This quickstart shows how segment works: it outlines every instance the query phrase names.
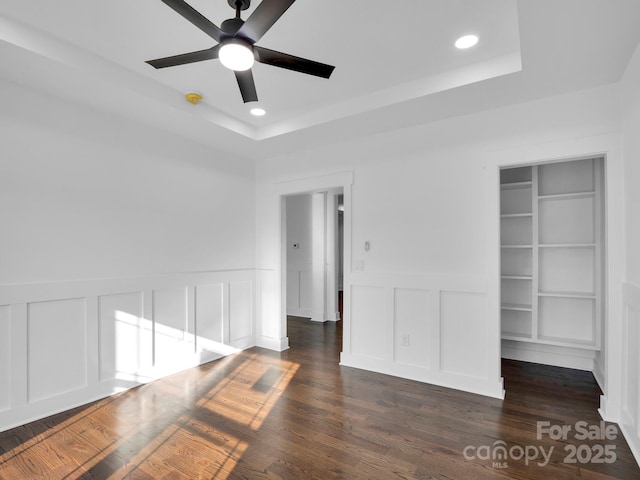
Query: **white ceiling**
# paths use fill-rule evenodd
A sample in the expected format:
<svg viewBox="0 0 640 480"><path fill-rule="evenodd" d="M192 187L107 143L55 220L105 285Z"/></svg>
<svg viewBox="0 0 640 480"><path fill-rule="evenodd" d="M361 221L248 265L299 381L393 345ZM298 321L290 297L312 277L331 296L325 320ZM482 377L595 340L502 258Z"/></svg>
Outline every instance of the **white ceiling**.
<svg viewBox="0 0 640 480"><path fill-rule="evenodd" d="M435 120L578 89L588 88L619 80L640 38L640 0L407 0L403 2L379 0L297 0L260 41L258 45L337 66L329 80L257 63L253 71L260 103L268 112L264 118L251 117L241 98L234 75L216 60L156 70L143 61L211 47L216 42L158 0L1 0L0 11L0 78L42 90L162 128L244 157L258 159L319 144ZM216 25L235 14L225 0L186 0ZM471 50L457 51L452 44L458 36L475 32L481 42ZM204 96L203 102L193 107L182 96L192 90ZM261 0L253 0L251 8L242 14L246 20Z"/></svg>

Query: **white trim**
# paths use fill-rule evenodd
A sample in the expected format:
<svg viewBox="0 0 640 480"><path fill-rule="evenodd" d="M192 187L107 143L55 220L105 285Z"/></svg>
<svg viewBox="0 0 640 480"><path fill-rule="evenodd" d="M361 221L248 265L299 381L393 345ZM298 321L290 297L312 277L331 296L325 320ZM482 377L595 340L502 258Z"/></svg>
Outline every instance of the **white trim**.
<svg viewBox="0 0 640 480"><path fill-rule="evenodd" d="M275 262L279 266L275 273L278 280L276 290L273 294L280 298L278 315L279 319L279 330L281 334L280 345L288 345L286 314L287 310L286 291L287 280L286 247L284 240L286 236L286 218L285 197L290 195L321 192L338 189L342 189L344 201L344 273L344 291L343 306L345 314L343 329L347 330L349 317L347 313L350 302L349 287L350 283L351 253L351 215L352 187L354 180L354 173L350 171L283 181L274 184L275 201L278 206L277 222L279 226L278 231L278 257ZM343 351L349 340L348 334L343 334ZM318 319L318 312L312 312L312 318Z"/></svg>
<svg viewBox="0 0 640 480"><path fill-rule="evenodd" d="M279 339L274 339L267 337L260 336L256 340L256 346L267 349L280 352L287 350L289 347L288 337L283 337Z"/></svg>
<svg viewBox="0 0 640 480"><path fill-rule="evenodd" d="M596 357L593 362L593 367L592 372L597 383L600 389L604 392L605 390L605 375L603 370Z"/></svg>
<svg viewBox="0 0 640 480"><path fill-rule="evenodd" d="M624 316L622 320L622 327L624 342L620 350L623 357L623 366L621 374L623 385L621 408L621 417L619 422L625 438L637 461L640 465L640 388L637 379L640 374L640 363L637 358L633 361L633 354L637 353L638 341L640 341L640 297L640 286L624 282L622 286L622 299ZM635 338L630 336L631 332L635 333ZM632 311L636 315L629 315ZM635 390L629 391L630 387ZM633 320L636 324L632 325Z"/></svg>
<svg viewBox="0 0 640 480"><path fill-rule="evenodd" d="M0 411L0 431L60 412L221 357L255 345L256 270L189 272L134 278L93 279L77 281L7 285L0 286L0 305L7 307L11 336L9 379L10 406ZM66 312L59 313L58 305L73 300L83 306L77 318L84 330L84 342L74 342L64 335L49 340L45 333L29 328L30 306L38 305L40 325L50 325L65 321ZM221 299L204 296L199 299L193 292L198 286L223 285ZM242 307L237 309L229 308L230 294L235 288L242 288ZM49 382L51 371L66 376L68 385L61 389ZM195 312L200 305L214 314L196 320ZM222 324L223 333L221 339L210 336L211 328ZM54 356L37 348L44 337L47 341ZM168 304L159 300L158 292L167 292L172 299ZM80 360L74 372L68 372L69 359ZM230 343L229 334L232 326L241 334ZM101 310L102 299L114 301L113 307ZM159 323L175 314L177 323L163 325ZM30 358L39 358L35 368L27 368ZM130 302L131 295L138 299L134 310ZM268 347L286 348L285 341ZM38 392L34 397L29 390L34 384ZM130 355L132 347L138 354Z"/></svg>
<svg viewBox="0 0 640 480"><path fill-rule="evenodd" d="M377 359L356 355L348 355L343 352L341 356L340 365L379 373L445 387L499 399L504 399L503 381L494 381L462 375L454 375L448 372L440 372L408 365L402 365L395 363L391 368L388 361L384 359Z"/></svg>
<svg viewBox="0 0 640 480"><path fill-rule="evenodd" d="M581 349L577 349L527 342L521 342L514 340L502 340L502 357L508 359L542 364L588 371L594 371L594 351Z"/></svg>
<svg viewBox="0 0 640 480"><path fill-rule="evenodd" d="M606 420L617 422L620 417L621 395L621 373L622 359L620 354L621 330L621 286L624 275L624 207L623 197L620 193L619 186L623 184L623 168L620 133L613 133L534 145L525 145L487 152L484 160L485 168L494 175L485 175L486 200L487 252L488 273L490 285L495 285L499 280L499 214L499 177L498 172L501 167L527 166L543 162L564 161L585 158L604 157L605 174L604 191L605 198L606 246L605 257L606 269L605 302L606 306L605 387L601 402L600 412ZM490 308L500 308L500 292L490 288L488 293ZM497 359L502 355L499 346L493 354ZM496 314L498 329L500 314Z"/></svg>
<svg viewBox="0 0 640 480"><path fill-rule="evenodd" d="M478 309L474 310L474 323L481 326L479 335L454 346L451 341L452 329L451 321L455 322L460 319L460 313L448 313L442 305L453 305L442 301L453 294L457 305L470 305L469 312L481 303L487 305L487 279L481 276L469 275L453 275L357 272L351 275L351 292L355 289L361 292L377 290L375 310L370 312L345 312L350 318L349 331L345 325L343 335L350 335L350 344L344 346L339 365L363 369L497 398L504 398L503 380L495 374L500 365L493 365L488 352L486 360L480 357L490 350L489 345L499 337L491 334L484 327L492 323L488 314ZM422 310L414 310L413 314L420 319L425 328L417 331L399 331L397 293L402 290L421 292L430 299ZM375 350L351 337L352 329L363 334L369 323L385 330L380 334L372 336L376 346ZM400 345L399 335L403 333L412 333L411 348L426 349L426 357L403 360L400 355L409 345ZM469 346L476 349L474 360L465 366L460 364L448 365L446 361L455 358L470 358ZM351 308L361 309L364 304L351 304ZM464 337L461 331L458 337Z"/></svg>

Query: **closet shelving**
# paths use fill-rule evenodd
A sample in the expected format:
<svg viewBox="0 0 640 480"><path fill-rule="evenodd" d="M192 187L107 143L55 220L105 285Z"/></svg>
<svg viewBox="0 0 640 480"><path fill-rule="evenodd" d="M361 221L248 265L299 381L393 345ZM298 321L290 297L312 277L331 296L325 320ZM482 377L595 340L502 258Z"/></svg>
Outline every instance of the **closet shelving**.
<svg viewBox="0 0 640 480"><path fill-rule="evenodd" d="M501 254L502 339L507 339L561 346L600 349L601 295L601 189L602 159L583 160L505 169L501 171Z"/></svg>

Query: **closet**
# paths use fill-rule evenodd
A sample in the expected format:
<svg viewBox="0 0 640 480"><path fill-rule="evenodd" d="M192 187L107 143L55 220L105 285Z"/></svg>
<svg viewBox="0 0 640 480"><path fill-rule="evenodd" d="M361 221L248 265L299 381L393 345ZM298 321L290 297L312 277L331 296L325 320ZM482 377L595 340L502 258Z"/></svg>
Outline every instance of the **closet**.
<svg viewBox="0 0 640 480"><path fill-rule="evenodd" d="M589 158L580 160L502 169L500 173L501 273L501 327L503 340L540 344L597 351L601 349L603 313L603 158Z"/></svg>

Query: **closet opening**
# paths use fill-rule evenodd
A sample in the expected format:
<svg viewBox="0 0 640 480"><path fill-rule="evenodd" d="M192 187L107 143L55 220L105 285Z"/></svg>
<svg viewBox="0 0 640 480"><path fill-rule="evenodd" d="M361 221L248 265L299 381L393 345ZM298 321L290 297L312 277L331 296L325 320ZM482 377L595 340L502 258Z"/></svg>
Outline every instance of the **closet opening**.
<svg viewBox="0 0 640 480"><path fill-rule="evenodd" d="M604 390L605 257L604 157L596 157L505 168L500 169L501 333L502 358L591 371Z"/></svg>

